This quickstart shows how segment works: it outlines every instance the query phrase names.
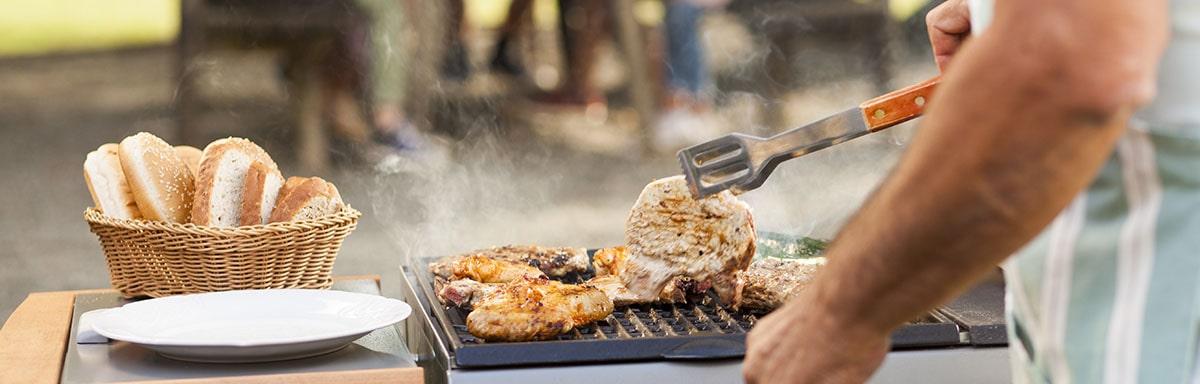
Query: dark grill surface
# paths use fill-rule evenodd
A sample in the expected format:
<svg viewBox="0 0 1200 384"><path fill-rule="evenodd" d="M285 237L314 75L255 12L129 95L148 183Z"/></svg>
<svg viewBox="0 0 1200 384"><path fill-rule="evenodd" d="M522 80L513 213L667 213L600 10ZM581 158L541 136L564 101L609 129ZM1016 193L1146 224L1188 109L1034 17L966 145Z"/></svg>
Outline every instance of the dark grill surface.
<svg viewBox="0 0 1200 384"><path fill-rule="evenodd" d="M556 340L528 342L488 343L468 333L466 322L468 311L455 307L442 305L437 299L426 262L417 263L414 270L416 289L424 294L429 304L429 314L442 328L435 331L449 349L455 366L464 368L655 360L692 360L741 358L745 351L745 336L762 313L735 311L720 304L714 292L692 298L686 303L618 306L608 318L561 335ZM934 312L903 327L892 335L892 347L899 349L954 346L961 344L958 326L943 315Z"/></svg>
<svg viewBox="0 0 1200 384"><path fill-rule="evenodd" d="M743 313L729 310L717 303L715 296L705 296L687 303L622 306L617 307L608 318L589 325L577 328L568 333L559 336L557 340L600 340L703 335L744 334L750 329L755 318L753 314ZM445 311L459 340L466 344L484 344L485 342L476 338L469 333L465 324L468 311L453 307L445 307Z"/></svg>

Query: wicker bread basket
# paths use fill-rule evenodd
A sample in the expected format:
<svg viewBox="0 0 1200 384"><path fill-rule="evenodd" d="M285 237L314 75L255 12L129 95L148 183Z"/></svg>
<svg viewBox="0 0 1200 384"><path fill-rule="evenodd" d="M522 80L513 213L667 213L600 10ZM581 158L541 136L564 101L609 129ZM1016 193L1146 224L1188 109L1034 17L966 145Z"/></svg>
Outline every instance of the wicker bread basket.
<svg viewBox="0 0 1200 384"><path fill-rule="evenodd" d="M161 222L111 218L90 207L83 214L92 231L98 236L105 254L112 286L126 297L148 296L153 297L239 289L304 288L325 289L332 285L332 267L343 240L356 226L361 213L347 205L341 212L318 219L233 228L223 228Z"/></svg>

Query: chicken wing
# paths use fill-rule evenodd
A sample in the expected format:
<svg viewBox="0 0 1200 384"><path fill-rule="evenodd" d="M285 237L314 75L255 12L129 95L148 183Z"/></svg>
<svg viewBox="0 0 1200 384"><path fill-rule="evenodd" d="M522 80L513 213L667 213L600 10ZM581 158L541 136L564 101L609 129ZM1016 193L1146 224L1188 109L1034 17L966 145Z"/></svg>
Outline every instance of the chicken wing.
<svg viewBox="0 0 1200 384"><path fill-rule="evenodd" d="M727 191L699 200L693 199L682 175L654 181L646 186L636 202L626 223L625 234L628 256L619 275L631 293L644 300L654 300L676 277L688 277L700 285L711 285L724 302L731 302L735 296L737 272L747 269L755 251L755 231L749 207Z"/></svg>
<svg viewBox="0 0 1200 384"><path fill-rule="evenodd" d="M545 247L533 245L509 245L476 251L476 254L496 259L525 263L537 268L550 277L554 278L563 277L573 273L581 274L587 272L589 265L589 259L586 248L560 247Z"/></svg>
<svg viewBox="0 0 1200 384"><path fill-rule="evenodd" d="M478 255L473 255L458 259L449 264L449 275L447 279L451 281L465 279L469 279L483 283L505 283L527 278L534 279L547 277L540 270L526 264L504 260L493 259Z"/></svg>
<svg viewBox="0 0 1200 384"><path fill-rule="evenodd" d="M804 290L813 279L824 263L824 258L786 260L774 258L765 258L754 261L748 269L738 274L734 308L765 309L769 310L781 306Z"/></svg>
<svg viewBox="0 0 1200 384"><path fill-rule="evenodd" d="M624 270L626 262L628 258L628 250L624 245L615 247L598 249L594 254L592 258L592 264L596 276L620 276Z"/></svg>
<svg viewBox="0 0 1200 384"><path fill-rule="evenodd" d="M488 341L526 341L551 339L578 326L606 318L613 312L613 302L599 289L588 284L579 285L567 284L545 279L523 279L504 284L494 291L483 295L479 299L472 298L473 309L467 317L467 327L470 334Z"/></svg>

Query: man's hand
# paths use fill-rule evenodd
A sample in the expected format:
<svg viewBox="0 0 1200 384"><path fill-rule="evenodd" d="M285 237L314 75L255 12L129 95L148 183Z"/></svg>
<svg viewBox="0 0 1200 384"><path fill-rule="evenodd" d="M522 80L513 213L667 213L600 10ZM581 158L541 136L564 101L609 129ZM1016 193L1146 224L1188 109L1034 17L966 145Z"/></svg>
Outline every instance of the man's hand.
<svg viewBox="0 0 1200 384"><path fill-rule="evenodd" d="M949 0L927 13L926 18L926 25L936 63L940 71L945 72L950 60L960 49L962 44L970 34L971 30L969 8L965 0Z"/></svg>
<svg viewBox="0 0 1200 384"><path fill-rule="evenodd" d="M747 352L744 362L744 374L747 383L864 383L882 362L888 350L888 333L865 328L852 329L856 322L842 323L816 305L810 305L812 299L804 298L793 301L757 322L747 338Z"/></svg>

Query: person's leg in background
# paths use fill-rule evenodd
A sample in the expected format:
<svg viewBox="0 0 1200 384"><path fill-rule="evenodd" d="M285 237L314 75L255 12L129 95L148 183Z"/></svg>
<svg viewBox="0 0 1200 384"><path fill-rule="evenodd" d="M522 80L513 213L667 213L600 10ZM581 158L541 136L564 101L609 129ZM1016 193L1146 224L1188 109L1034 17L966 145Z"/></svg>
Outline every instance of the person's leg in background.
<svg viewBox="0 0 1200 384"><path fill-rule="evenodd" d="M604 96L591 80L593 66L597 57L597 44L607 36L608 4L606 0L560 0L560 27L563 34L563 44L566 58L567 70L566 77L558 94L558 101L573 104L603 104L605 100Z"/></svg>
<svg viewBox="0 0 1200 384"><path fill-rule="evenodd" d="M406 60L411 51L407 47L405 3L399 0L355 0L370 19L369 46L370 65L368 87L370 91L373 122L379 141L397 150L420 150L428 142L408 119L404 110L408 85L409 64Z"/></svg>
<svg viewBox="0 0 1200 384"><path fill-rule="evenodd" d="M525 17L532 7L533 0L513 0L507 12L505 21L501 26L498 32L499 37L493 51L492 57L489 63L491 69L508 75L518 76L524 72L520 65L513 61L509 55L508 50L516 35L524 22Z"/></svg>
<svg viewBox="0 0 1200 384"><path fill-rule="evenodd" d="M448 78L458 80L466 80L470 74L470 66L462 35L462 26L465 15L464 0L447 0L447 24L446 28L447 34L447 49L442 64L442 74Z"/></svg>
<svg viewBox="0 0 1200 384"><path fill-rule="evenodd" d="M339 137L360 148L372 140L371 125L365 116L365 109L360 101L365 96L362 91L368 82L365 74L361 69L369 67L369 55L365 52L369 45L367 40L370 29L365 18L362 24L352 26L347 30L339 31L339 35L333 40L332 48L321 64L323 75L323 92L327 95L324 108L334 131Z"/></svg>
<svg viewBox="0 0 1200 384"><path fill-rule="evenodd" d="M706 9L685 1L676 0L668 2L665 21L667 40L666 68L668 83L668 95L667 109L682 108L704 108L707 104L702 94L708 82L708 77L702 42L699 37L699 25Z"/></svg>
<svg viewBox="0 0 1200 384"><path fill-rule="evenodd" d="M666 86L663 109L652 135L654 148L666 152L673 152L681 148L699 143L717 133L721 125L710 116L710 98L705 93L710 81L705 59L703 42L700 38L700 24L707 8L686 0L673 0L666 3L667 7L664 23L667 47L665 60Z"/></svg>

